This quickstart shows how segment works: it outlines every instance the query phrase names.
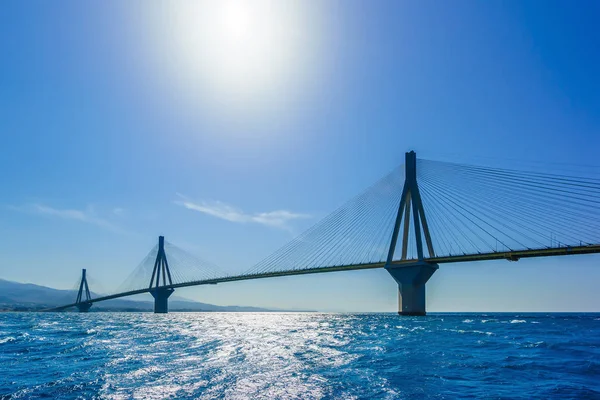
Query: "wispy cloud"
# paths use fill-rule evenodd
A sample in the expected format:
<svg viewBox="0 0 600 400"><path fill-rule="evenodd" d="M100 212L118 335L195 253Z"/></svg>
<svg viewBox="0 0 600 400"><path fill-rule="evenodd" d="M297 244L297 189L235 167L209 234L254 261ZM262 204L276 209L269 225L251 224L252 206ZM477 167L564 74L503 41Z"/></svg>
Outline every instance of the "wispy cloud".
<svg viewBox="0 0 600 400"><path fill-rule="evenodd" d="M32 203L19 206L11 206L10 209L28 213L53 217L95 225L109 230L122 232L122 230L106 219L99 217L96 212L93 206L89 205L86 209L82 210L74 209L61 209L55 208L39 203Z"/></svg>
<svg viewBox="0 0 600 400"><path fill-rule="evenodd" d="M267 226L289 230L288 223L293 220L311 218L309 214L296 213L285 210L280 210L250 214L244 212L238 208L219 201L203 201L197 202L193 201L181 194L177 193L180 200L176 200L174 203L187 209L199 212L232 222L243 223L255 223Z"/></svg>

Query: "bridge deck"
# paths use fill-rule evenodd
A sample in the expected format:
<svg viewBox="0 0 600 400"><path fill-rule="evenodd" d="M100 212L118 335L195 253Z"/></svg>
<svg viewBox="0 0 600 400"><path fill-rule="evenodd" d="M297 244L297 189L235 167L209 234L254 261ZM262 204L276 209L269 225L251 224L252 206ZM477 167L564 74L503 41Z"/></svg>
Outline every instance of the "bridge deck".
<svg viewBox="0 0 600 400"><path fill-rule="evenodd" d="M521 258L526 258L569 255L600 253L600 245L589 245L587 246L563 247L540 249L532 249L515 251L457 255L429 258L425 259L426 262L439 264L450 263L505 259L511 261L517 261ZM302 269L263 273L249 275L227 276L219 278L187 282L164 286L161 288L179 288L247 280L299 275L332 272L382 268L386 266L384 262L371 263ZM150 292L150 288L144 288L100 297L89 300L89 303L93 303ZM77 302L70 304L45 310L43 311L58 311L77 306ZM416 262L412 260L395 260L392 265L400 266Z"/></svg>

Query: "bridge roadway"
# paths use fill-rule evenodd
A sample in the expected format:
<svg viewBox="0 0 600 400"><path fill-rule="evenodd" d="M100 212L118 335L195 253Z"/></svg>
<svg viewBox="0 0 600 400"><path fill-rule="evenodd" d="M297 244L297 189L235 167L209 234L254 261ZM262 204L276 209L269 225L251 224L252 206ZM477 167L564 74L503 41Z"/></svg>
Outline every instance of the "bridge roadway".
<svg viewBox="0 0 600 400"><path fill-rule="evenodd" d="M435 264L505 259L511 261L517 261L521 258L600 253L600 245L584 245L580 246L522 250L503 252L494 252L426 258L425 262ZM160 288L171 289L187 287L256 279L331 272L381 268L385 267L385 262L359 264L302 269L234 276L228 276L212 279L193 281L163 286ZM88 304L150 292L151 288L144 288L95 298L88 301ZM77 306L78 302L50 309L42 311L58 311ZM414 263L416 260L398 260L391 263L395 266Z"/></svg>

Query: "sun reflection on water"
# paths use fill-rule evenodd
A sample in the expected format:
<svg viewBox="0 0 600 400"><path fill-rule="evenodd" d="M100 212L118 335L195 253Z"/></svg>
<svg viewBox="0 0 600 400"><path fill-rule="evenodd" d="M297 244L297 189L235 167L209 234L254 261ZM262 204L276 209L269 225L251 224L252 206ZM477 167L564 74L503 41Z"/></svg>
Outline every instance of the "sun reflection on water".
<svg viewBox="0 0 600 400"><path fill-rule="evenodd" d="M176 313L165 315L129 313L54 314L0 313L0 397L6 393L15 398L186 399L217 399L436 398L457 394L468 397L484 397L492 393L500 397L509 397L517 391L525 398L548 398L557 393L573 398L593 398L600 390L596 379L600 368L600 353L596 338L600 328L597 316L512 315L476 316L449 315L399 319L393 314L242 313Z"/></svg>

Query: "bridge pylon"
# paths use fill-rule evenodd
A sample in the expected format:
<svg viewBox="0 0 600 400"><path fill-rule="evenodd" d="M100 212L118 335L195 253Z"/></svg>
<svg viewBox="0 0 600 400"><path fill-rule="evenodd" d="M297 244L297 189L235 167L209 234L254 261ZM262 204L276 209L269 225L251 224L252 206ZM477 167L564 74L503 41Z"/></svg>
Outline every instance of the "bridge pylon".
<svg viewBox="0 0 600 400"><path fill-rule="evenodd" d="M77 297L76 302L76 306L80 312L88 312L92 305L91 298L86 273L86 269L82 269L82 277L80 283Z"/></svg>
<svg viewBox="0 0 600 400"><path fill-rule="evenodd" d="M416 316L426 316L426 305L425 284L438 268L438 264L426 263L424 254L423 241L424 238L429 259L436 256L434 250L417 181L417 170L416 153L412 151L405 154L405 181L385 267L399 285L399 304L398 311L399 315ZM393 264L401 225L403 229L401 260L407 260L411 224L413 228L413 236L416 242L417 259L412 263ZM412 210L412 225L411 222L411 208Z"/></svg>
<svg viewBox="0 0 600 400"><path fill-rule="evenodd" d="M159 236L159 245L156 259L149 288L151 293L155 300L154 303L154 313L168 313L168 299L174 291L174 289L170 287L173 283L164 247L164 236Z"/></svg>

